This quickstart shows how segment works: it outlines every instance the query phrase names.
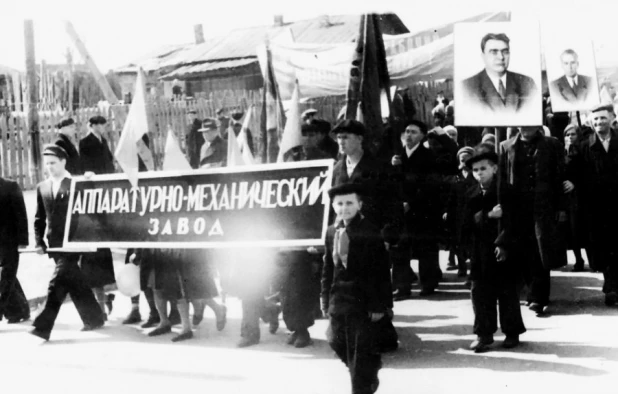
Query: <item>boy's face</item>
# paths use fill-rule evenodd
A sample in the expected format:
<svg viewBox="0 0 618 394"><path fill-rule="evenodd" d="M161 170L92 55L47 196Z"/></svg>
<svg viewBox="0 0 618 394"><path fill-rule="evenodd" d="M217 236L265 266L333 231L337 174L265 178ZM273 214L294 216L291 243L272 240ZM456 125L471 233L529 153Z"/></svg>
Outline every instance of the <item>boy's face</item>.
<svg viewBox="0 0 618 394"><path fill-rule="evenodd" d="M357 194L353 193L352 194L342 195L335 196L332 203L333 208L337 216L337 219L348 221L355 217L361 209L362 203L359 198Z"/></svg>
<svg viewBox="0 0 618 394"><path fill-rule="evenodd" d="M66 161L55 156L48 155L44 155L43 158L45 168L52 177L57 177L63 174L65 169Z"/></svg>
<svg viewBox="0 0 618 394"><path fill-rule="evenodd" d="M472 165L472 170L474 178L484 187L489 186L493 178L497 171L497 165L488 160L482 160L477 162Z"/></svg>
<svg viewBox="0 0 618 394"><path fill-rule="evenodd" d="M424 135L418 126L414 125L409 125L401 135L401 140L409 149L419 144L423 139Z"/></svg>
<svg viewBox="0 0 618 394"><path fill-rule="evenodd" d="M339 132L337 135L337 141L339 145L339 151L341 154L348 155L356 153L362 149L362 145L363 137L358 135L346 132Z"/></svg>

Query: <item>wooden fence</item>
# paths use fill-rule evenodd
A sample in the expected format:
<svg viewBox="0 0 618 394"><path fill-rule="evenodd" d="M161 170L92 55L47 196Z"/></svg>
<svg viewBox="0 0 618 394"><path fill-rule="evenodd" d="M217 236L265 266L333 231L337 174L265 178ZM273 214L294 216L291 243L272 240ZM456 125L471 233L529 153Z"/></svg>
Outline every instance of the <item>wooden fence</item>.
<svg viewBox="0 0 618 394"><path fill-rule="evenodd" d="M165 143L168 130L172 130L184 151L185 147L185 136L188 126L186 112L191 109L196 110L199 118L214 117L218 108L223 108L230 112L237 109L251 112L251 121L249 126L255 139L254 146L260 146L259 136L262 100L261 91L226 91L189 101L155 101L148 104L149 134L156 167L160 169L163 160ZM36 185L36 176L31 155L31 137L28 131L26 114L22 112L13 112L0 115L0 161L2 177L15 180L21 185L22 189L33 189ZM128 105L82 108L71 113L44 111L39 111L39 122L41 147L54 141L57 136L56 124L70 115L75 121L77 128L77 139L82 138L88 133L87 123L89 118L95 115L101 115L109 119L104 136L107 140L113 153L129 110ZM427 86L416 86L408 89L407 94L412 99L419 119L431 123L431 111L436 92L442 90L450 97L450 88L449 84L434 84ZM312 107L319 111L319 116L332 123L336 121L337 115L345 103L345 96L337 96L314 99L301 103L301 111ZM73 142L78 145L78 140Z"/></svg>

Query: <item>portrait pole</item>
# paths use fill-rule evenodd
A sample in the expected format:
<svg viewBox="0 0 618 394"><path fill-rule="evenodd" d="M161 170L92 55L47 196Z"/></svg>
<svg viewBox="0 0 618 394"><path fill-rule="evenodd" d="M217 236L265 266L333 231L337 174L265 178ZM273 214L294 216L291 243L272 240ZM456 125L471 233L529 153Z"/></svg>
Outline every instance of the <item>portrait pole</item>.
<svg viewBox="0 0 618 394"><path fill-rule="evenodd" d="M581 129L582 125L580 113L580 111L576 111L577 121L578 121L578 125Z"/></svg>

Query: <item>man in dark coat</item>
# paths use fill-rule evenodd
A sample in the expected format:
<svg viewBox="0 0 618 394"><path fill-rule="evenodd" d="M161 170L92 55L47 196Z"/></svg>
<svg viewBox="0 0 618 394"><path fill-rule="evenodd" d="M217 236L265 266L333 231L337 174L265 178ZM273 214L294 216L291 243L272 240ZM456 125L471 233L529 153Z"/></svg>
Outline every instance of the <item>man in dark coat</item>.
<svg viewBox="0 0 618 394"><path fill-rule="evenodd" d="M486 68L473 76L462 81L462 88L466 97L473 101L478 108L497 113L515 113L525 108L533 102L532 98L537 94L538 89L533 79L527 76L513 72L508 70L510 59L510 40L507 35L502 33L498 34L489 33L481 39L481 48Z"/></svg>
<svg viewBox="0 0 618 394"><path fill-rule="evenodd" d="M333 172L333 186L351 183L360 183L366 192L363 198L362 214L372 223L377 226L381 231L383 241L388 245L388 258L396 265L395 261L406 260L409 268L409 259L401 252L403 221L402 197L399 186L395 181L388 167L384 165L363 148L363 137L366 131L363 124L354 120L343 120L332 131L337 137L341 159L335 164ZM392 323L391 312L393 305L391 298L388 317L381 320L379 325L380 333L380 342L379 347L384 351L395 350L398 346L398 337ZM406 279L411 283L413 273Z"/></svg>
<svg viewBox="0 0 618 394"><path fill-rule="evenodd" d="M0 319L5 316L9 323L16 323L29 319L30 315L29 306L17 277L19 262L19 255L18 248L27 246L29 242L28 237L28 223L26 210L22 192L19 186L16 182L0 178Z"/></svg>
<svg viewBox="0 0 618 394"><path fill-rule="evenodd" d="M559 221L566 221L564 193L573 190L573 184L565 179L565 165L563 148L559 141L552 137L546 137L540 127L521 127L519 135L501 143L501 156L500 161L501 181L513 189L514 199L514 233L520 243L517 248L519 261L528 262L528 266L524 273L525 278L529 286L528 300L529 308L538 314L542 314L549 303L550 295L550 270L566 265L566 246L559 230Z"/></svg>
<svg viewBox="0 0 618 394"><path fill-rule="evenodd" d="M71 181L70 175L65 169L67 155L62 148L55 145L49 145L43 151L45 167L51 177L37 185L37 207L35 216L34 227L37 250L39 254L48 253L50 257L54 259L56 267L48 288L47 299L43 310L36 318L33 323L34 328L30 333L48 341L57 316L65 297L69 294L84 324L83 332L103 327L104 323L101 310L78 265L80 255L76 253L56 252L48 252L48 248L62 248L68 208Z"/></svg>
<svg viewBox="0 0 618 394"><path fill-rule="evenodd" d="M74 121L71 117L60 122L56 127L58 129L59 133L54 143L64 149L68 156L66 170L73 175L82 175L83 173L79 154L75 146L71 140L75 138L76 132L76 126Z"/></svg>
<svg viewBox="0 0 618 394"><path fill-rule="evenodd" d="M322 310L329 316L330 324L328 334L328 340L331 347L348 368L352 379L352 394L374 393L379 385L378 372L381 366L381 359L378 347L377 322L384 319L390 308L392 301L390 276L387 256L379 229L373 225L360 212L362 187L358 184L342 184L332 188L329 193L337 218L336 223L328 228L325 245L324 265L322 273Z"/></svg>
<svg viewBox="0 0 618 394"><path fill-rule="evenodd" d="M207 118L203 121L202 126L199 130L203 135L205 142L201 149L200 156L200 168L215 168L225 166L227 165L227 145L220 136L215 119Z"/></svg>
<svg viewBox="0 0 618 394"><path fill-rule="evenodd" d="M436 159L432 151L425 147L423 142L427 134L427 127L423 122L413 121L401 132L402 145L396 147L395 154L391 160L391 164L400 175L403 187L406 231L406 236L412 250L412 256L419 260L419 277L421 288L421 295L429 295L435 292L442 275L439 265L439 249L437 241L441 228L442 205L439 197L439 175L436 168ZM405 259L403 266L393 266L393 279L396 289L409 293L410 289L409 285L410 267L409 259ZM445 135L445 139L451 139Z"/></svg>
<svg viewBox="0 0 618 394"><path fill-rule="evenodd" d="M514 246L511 233L511 204L510 195L504 189L499 202L497 184L498 157L494 151L474 155L465 163L473 172L477 184L466 190L464 214L464 237L469 240L471 247L471 298L475 316L474 329L477 338L469 347L477 353L485 352L493 342L493 336L497 329L497 303L499 307L500 325L506 338L502 345L505 349L519 346L519 335L526 331L522 319L517 288L517 260L508 257Z"/></svg>
<svg viewBox="0 0 618 394"><path fill-rule="evenodd" d="M94 116L89 119L89 133L79 141L80 158L83 170L85 174L110 174L115 172L114 158L107 142L103 135L105 130L106 120L103 116ZM106 320L107 316L105 306L109 309L110 314L112 310L113 293L106 297L104 290L104 286L115 283L115 278L112 255L110 249L99 249L93 253L85 253L82 255L81 268L87 282L94 291Z"/></svg>
<svg viewBox="0 0 618 394"><path fill-rule="evenodd" d="M613 118L613 110L611 106L596 106L591 114L590 119L595 132L593 142L589 144L583 144L581 149L583 189L582 197L590 235L590 247L593 256L594 268L603 272L605 281L603 288L606 306L614 306L618 301L618 245L616 238L618 219L618 133L610 128L610 123Z"/></svg>
<svg viewBox="0 0 618 394"><path fill-rule="evenodd" d="M185 138L186 144L186 155L191 168L195 169L199 168L199 164L201 148L204 143L203 137L199 131L203 122L199 118L198 120L196 110L190 110L187 112L188 126L188 130Z"/></svg>

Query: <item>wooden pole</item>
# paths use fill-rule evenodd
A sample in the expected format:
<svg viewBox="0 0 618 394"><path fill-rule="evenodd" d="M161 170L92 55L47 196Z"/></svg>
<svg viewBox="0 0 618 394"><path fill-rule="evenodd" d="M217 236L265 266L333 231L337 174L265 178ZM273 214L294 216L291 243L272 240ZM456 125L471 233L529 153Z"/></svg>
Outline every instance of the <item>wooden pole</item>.
<svg viewBox="0 0 618 394"><path fill-rule="evenodd" d="M106 78L100 71L81 40L70 21L65 21L65 29L72 41L89 68L89 69L103 93L106 100L112 105L118 104L119 101Z"/></svg>
<svg viewBox="0 0 618 394"><path fill-rule="evenodd" d="M24 30L26 61L26 74L28 94L28 126L31 142L31 154L33 166L32 177L37 184L41 179L41 167L40 163L41 159L40 140L38 110L37 106L38 102L37 77L36 72L34 38L33 20L24 20Z"/></svg>
<svg viewBox="0 0 618 394"><path fill-rule="evenodd" d="M580 114L580 111L576 111L576 113L578 124L581 129L582 126L581 118Z"/></svg>
<svg viewBox="0 0 618 394"><path fill-rule="evenodd" d="M73 114L74 86L74 82L73 61L72 54L69 48L67 48L66 59L67 59L68 75L68 98L67 108L70 114Z"/></svg>

